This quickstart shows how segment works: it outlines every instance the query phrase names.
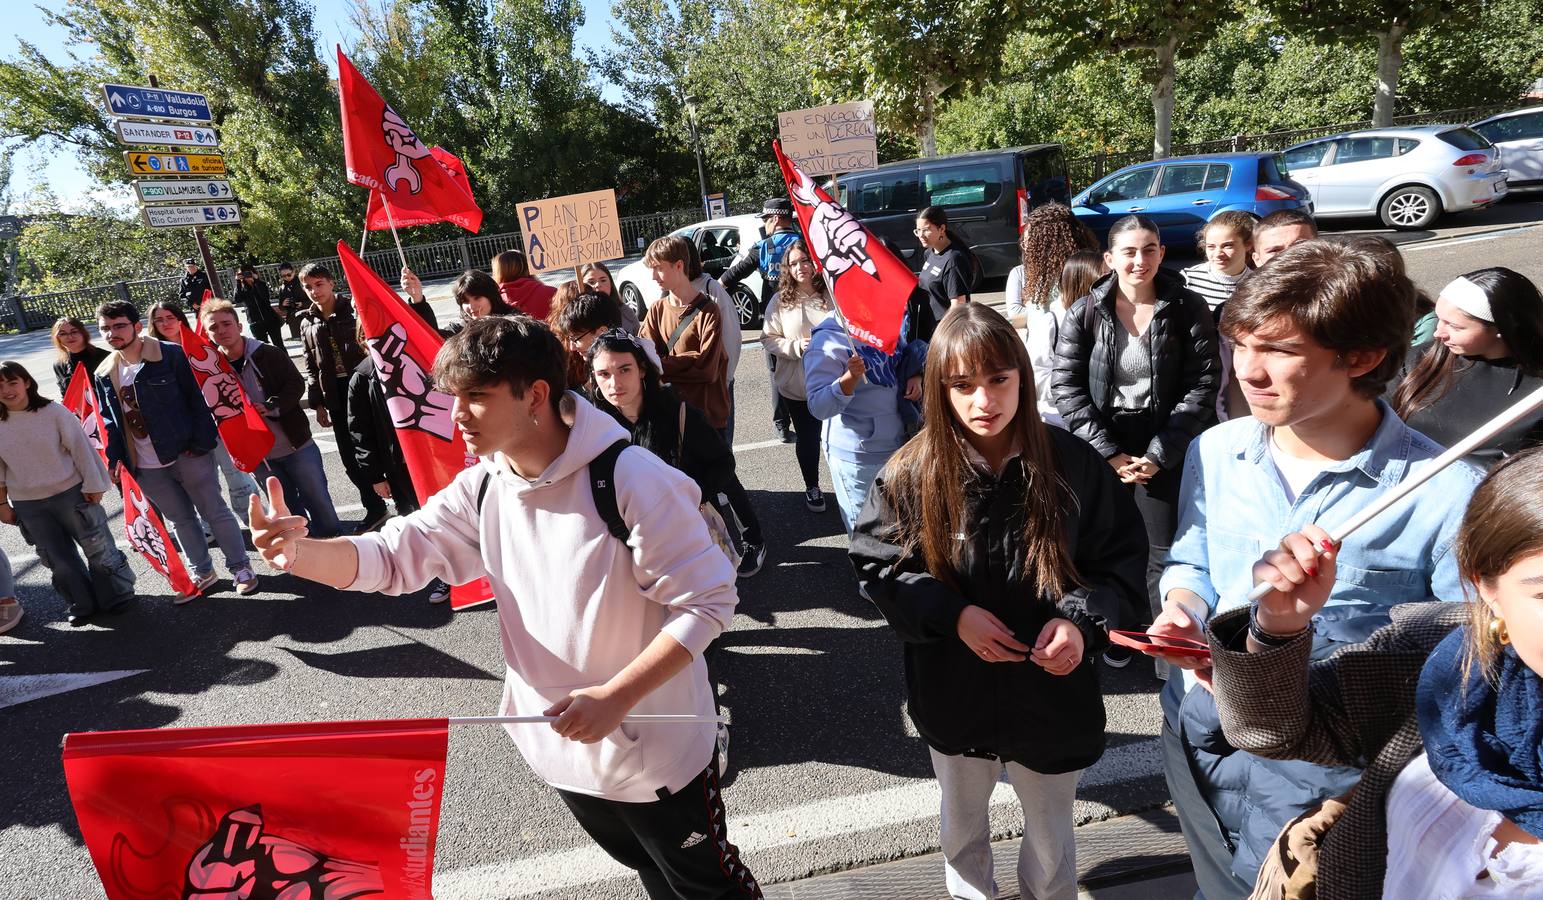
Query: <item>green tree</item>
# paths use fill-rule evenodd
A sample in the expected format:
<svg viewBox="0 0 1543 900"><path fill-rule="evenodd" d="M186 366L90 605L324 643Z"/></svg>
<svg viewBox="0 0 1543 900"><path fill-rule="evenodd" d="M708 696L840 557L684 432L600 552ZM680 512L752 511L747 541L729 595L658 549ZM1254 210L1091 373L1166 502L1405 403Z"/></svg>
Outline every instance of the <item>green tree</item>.
<svg viewBox="0 0 1543 900"><path fill-rule="evenodd" d="M33 294L69 290L84 286L160 277L181 272L178 260L198 252L191 233L182 229L150 229L136 216L128 217L97 199L88 199L77 212L62 213L58 199L45 187L39 187L25 199L28 220L18 240L19 257L17 294Z"/></svg>

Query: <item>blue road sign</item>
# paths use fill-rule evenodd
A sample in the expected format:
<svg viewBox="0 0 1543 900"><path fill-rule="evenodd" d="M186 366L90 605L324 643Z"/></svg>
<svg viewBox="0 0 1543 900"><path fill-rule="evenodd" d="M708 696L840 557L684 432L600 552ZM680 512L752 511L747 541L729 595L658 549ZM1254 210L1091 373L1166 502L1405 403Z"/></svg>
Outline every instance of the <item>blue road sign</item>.
<svg viewBox="0 0 1543 900"><path fill-rule="evenodd" d="M104 95L109 115L133 118L168 119L189 122L213 122L207 98L204 94L147 87L103 84Z"/></svg>

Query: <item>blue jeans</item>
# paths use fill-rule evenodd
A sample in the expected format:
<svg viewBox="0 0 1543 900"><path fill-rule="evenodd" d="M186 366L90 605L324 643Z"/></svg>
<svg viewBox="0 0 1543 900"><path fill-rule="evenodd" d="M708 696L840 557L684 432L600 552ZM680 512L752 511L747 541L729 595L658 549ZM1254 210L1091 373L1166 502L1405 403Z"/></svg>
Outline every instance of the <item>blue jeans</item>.
<svg viewBox="0 0 1543 900"><path fill-rule="evenodd" d="M213 454L218 464L227 486L227 494L232 511L243 524L248 524L249 497L254 494L262 496L260 488L252 474L243 472L236 467L222 439L217 443Z"/></svg>
<svg viewBox="0 0 1543 900"><path fill-rule="evenodd" d="M304 446L282 458L266 460L257 472L265 480L270 475L277 477L282 484L286 503L293 514L306 515L310 520L310 533L317 537L334 537L341 533L341 525L328 489L321 453L314 441L308 441Z"/></svg>
<svg viewBox="0 0 1543 900"><path fill-rule="evenodd" d="M77 485L58 494L39 500L17 500L13 502L25 539L36 548L39 558L50 570L54 589L67 603L72 614L85 616L130 600L134 595L135 577L124 555L116 546L102 504L87 501ZM5 581L9 581L10 570L7 564Z"/></svg>
<svg viewBox="0 0 1543 900"><path fill-rule="evenodd" d="M849 536L866 499L869 488L888 457L875 454L865 454L863 459L854 459L843 454L832 453L827 444L825 454L831 475L834 493L842 520Z"/></svg>
<svg viewBox="0 0 1543 900"><path fill-rule="evenodd" d="M134 473L146 494L164 519L171 523L194 578L201 578L213 571L213 565L199 518L207 522L232 574L250 566L239 523L220 494L216 463L212 453L193 456L181 455L169 466L157 469L143 468Z"/></svg>

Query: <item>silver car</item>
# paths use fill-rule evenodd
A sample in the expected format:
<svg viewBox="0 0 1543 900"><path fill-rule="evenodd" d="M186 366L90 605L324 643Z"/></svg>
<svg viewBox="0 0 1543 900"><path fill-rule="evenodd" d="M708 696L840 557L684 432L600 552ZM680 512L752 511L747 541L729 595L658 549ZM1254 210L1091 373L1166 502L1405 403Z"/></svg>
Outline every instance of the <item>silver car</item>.
<svg viewBox="0 0 1543 900"><path fill-rule="evenodd" d="M1310 189L1315 218L1378 217L1386 226L1402 230L1427 229L1441 214L1482 207L1500 200L1508 190L1500 152L1484 135L1462 125L1432 125L1360 131L1309 141L1288 148L1282 153L1291 178Z"/></svg>
<svg viewBox="0 0 1543 900"><path fill-rule="evenodd" d="M1508 173L1507 181L1510 191L1543 190L1543 105L1502 113L1476 123L1471 126L1501 150Z"/></svg>

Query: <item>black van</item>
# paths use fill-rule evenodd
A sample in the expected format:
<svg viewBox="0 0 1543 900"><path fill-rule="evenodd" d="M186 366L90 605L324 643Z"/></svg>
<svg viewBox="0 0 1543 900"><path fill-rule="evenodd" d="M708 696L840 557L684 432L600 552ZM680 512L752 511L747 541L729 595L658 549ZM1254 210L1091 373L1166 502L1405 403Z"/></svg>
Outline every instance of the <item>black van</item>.
<svg viewBox="0 0 1543 900"><path fill-rule="evenodd" d="M899 253L913 270L919 270L924 254L914 233L916 213L930 205L947 209L950 227L975 251L987 277L1003 277L1019 262L1018 239L1028 211L1048 201L1069 202L1070 186L1064 150L1058 143L1027 146L889 163L871 171L843 176L840 180L840 202Z"/></svg>

